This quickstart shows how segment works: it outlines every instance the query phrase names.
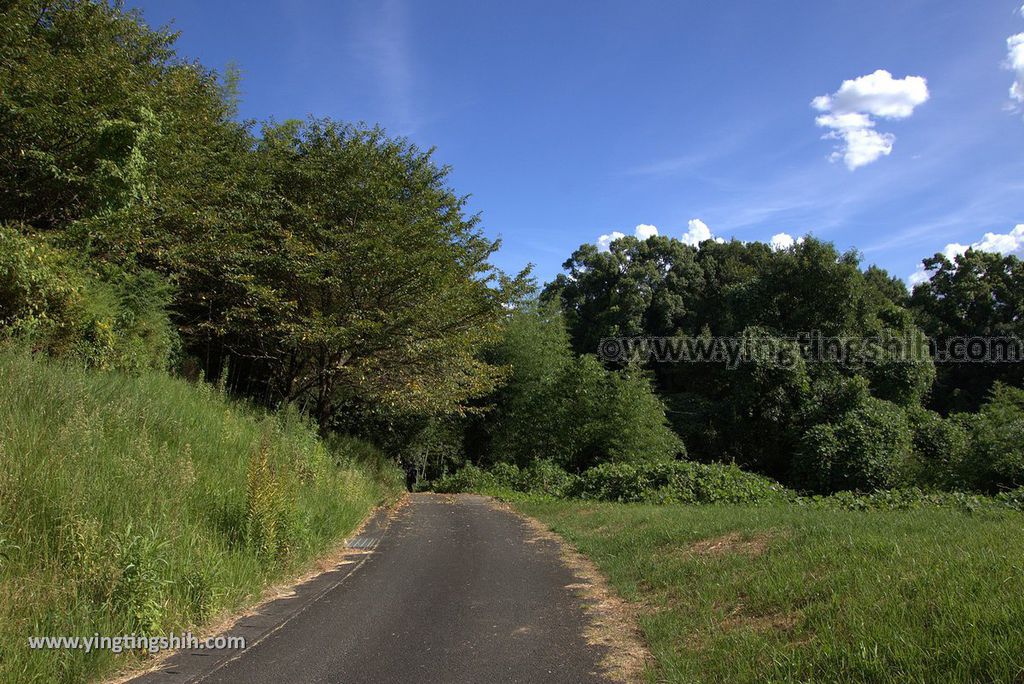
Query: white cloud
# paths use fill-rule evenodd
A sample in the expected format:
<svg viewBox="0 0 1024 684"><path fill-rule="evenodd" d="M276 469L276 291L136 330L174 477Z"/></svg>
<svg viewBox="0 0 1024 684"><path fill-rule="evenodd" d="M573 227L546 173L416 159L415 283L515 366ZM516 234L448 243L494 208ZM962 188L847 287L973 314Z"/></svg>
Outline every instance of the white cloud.
<svg viewBox="0 0 1024 684"><path fill-rule="evenodd" d="M929 272L925 271L923 267L919 267L918 271L910 275L907 279L909 286L912 288L921 283L929 280L930 276Z"/></svg>
<svg viewBox="0 0 1024 684"><path fill-rule="evenodd" d="M1003 254L1008 254L1021 255L1024 251L1024 224L1019 224L1007 234L985 233L981 241L972 244L971 247L979 251L992 252L997 252Z"/></svg>
<svg viewBox="0 0 1024 684"><path fill-rule="evenodd" d="M815 97L810 105L821 113L814 122L820 127L832 129L822 138L839 141L836 151L829 157L831 161L843 160L848 169L852 170L871 163L891 153L896 136L876 131L874 117L886 119L903 119L912 115L916 107L928 100L929 96L926 79L918 75L895 80L887 70L877 70L871 74L844 81L836 93Z"/></svg>
<svg viewBox="0 0 1024 684"><path fill-rule="evenodd" d="M1007 40L1007 49L1008 51L1006 63L1007 68L1014 71L1016 78L1010 88L1010 97L1018 103L1024 104L1024 33L1021 33L1011 36ZM1022 8L1022 14L1024 14L1024 8Z"/></svg>
<svg viewBox="0 0 1024 684"><path fill-rule="evenodd" d="M988 232L979 240L968 245L957 243L948 243L941 251L944 256L951 261L957 256L971 249L978 251L997 253L1008 255L1024 256L1024 223L1015 226L1010 232L1005 234ZM911 274L907 279L911 287L930 278L930 272L926 271L922 264L915 273Z"/></svg>
<svg viewBox="0 0 1024 684"><path fill-rule="evenodd" d="M772 236L769 241L769 244L773 250L784 250L794 246L796 244L800 244L804 241L804 237L801 237L794 239L789 233L782 232Z"/></svg>
<svg viewBox="0 0 1024 684"><path fill-rule="evenodd" d="M600 251L606 251L610 248L610 244L616 240L625 237L625 234L614 230L613 233L601 235L597 239L596 243Z"/></svg>
<svg viewBox="0 0 1024 684"><path fill-rule="evenodd" d="M703 241L711 239L719 243L725 243L725 239L713 236L707 225L701 219L691 219L688 223L688 229L680 238L683 243L696 247ZM612 242L621 238L627 237L625 233L618 231L614 231L600 236L595 240L600 251L608 251ZM659 230L656 226L648 224L637 224L634 229L634 234L640 241L659 235Z"/></svg>
<svg viewBox="0 0 1024 684"><path fill-rule="evenodd" d="M899 119L909 117L916 107L928 100L929 94L925 77L909 76L902 79L894 79L888 71L879 69L871 74L850 80L845 80L833 95L819 96L812 101L812 105L820 111L841 114L861 113L884 118Z"/></svg>
<svg viewBox="0 0 1024 684"><path fill-rule="evenodd" d="M688 226L687 230L680 239L686 244L697 247L702 242L711 239L718 243L724 243L723 238L713 236L708 226L700 218L695 218L688 221Z"/></svg>
<svg viewBox="0 0 1024 684"><path fill-rule="evenodd" d="M600 251L608 251L612 242L627 236L623 233L618 231L614 231L610 233L602 235L597 238L596 243ZM658 227L648 224L639 224L634 228L634 233L637 238L642 241L659 234Z"/></svg>
<svg viewBox="0 0 1024 684"><path fill-rule="evenodd" d="M653 225L645 224L640 224L635 227L635 235L641 240L645 240L651 237L656 236L659 234L657 227Z"/></svg>

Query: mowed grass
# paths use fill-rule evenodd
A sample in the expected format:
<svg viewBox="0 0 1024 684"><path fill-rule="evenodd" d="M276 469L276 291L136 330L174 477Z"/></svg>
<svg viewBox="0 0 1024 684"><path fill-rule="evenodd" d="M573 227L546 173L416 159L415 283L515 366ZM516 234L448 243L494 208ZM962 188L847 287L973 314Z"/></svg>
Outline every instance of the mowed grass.
<svg viewBox="0 0 1024 684"><path fill-rule="evenodd" d="M0 682L79 682L137 663L139 654L29 650L28 635L160 634L192 629L255 600L266 585L296 572L354 528L373 506L397 492L398 480L387 482L326 449L313 430L296 415L263 415L225 399L209 386L189 384L158 373L139 377L89 371L12 354L0 354Z"/></svg>
<svg viewBox="0 0 1024 684"><path fill-rule="evenodd" d="M553 528L599 566L625 599L639 605L640 625L657 662L648 674L650 681L691 682L1024 682L1024 514L1012 511L969 513L945 509L861 512L811 510L783 504L755 507L729 506L657 506L529 501L516 505Z"/></svg>

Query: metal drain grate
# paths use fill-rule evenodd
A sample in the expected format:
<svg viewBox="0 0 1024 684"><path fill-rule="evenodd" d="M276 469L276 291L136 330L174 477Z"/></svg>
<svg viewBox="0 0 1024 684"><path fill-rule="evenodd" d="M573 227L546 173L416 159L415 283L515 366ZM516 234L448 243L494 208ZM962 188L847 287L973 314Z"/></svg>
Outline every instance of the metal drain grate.
<svg viewBox="0 0 1024 684"><path fill-rule="evenodd" d="M380 536L357 536L348 541L347 546L348 548L357 549L372 549L380 542L381 538Z"/></svg>

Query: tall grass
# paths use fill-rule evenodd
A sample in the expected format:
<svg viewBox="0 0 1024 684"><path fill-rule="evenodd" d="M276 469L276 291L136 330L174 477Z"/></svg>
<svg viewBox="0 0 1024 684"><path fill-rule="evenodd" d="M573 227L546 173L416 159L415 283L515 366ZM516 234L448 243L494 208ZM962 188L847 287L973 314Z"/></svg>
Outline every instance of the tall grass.
<svg viewBox="0 0 1024 684"><path fill-rule="evenodd" d="M252 600L267 583L293 572L352 529L376 503L398 490L397 477L385 483L336 451L329 451L308 424L295 414L264 415L230 402L207 385L194 385L156 373L136 377L92 371L0 352L0 681L80 681L129 663L125 657L102 652L28 650L28 635L157 634L200 626L222 611L235 609Z"/></svg>

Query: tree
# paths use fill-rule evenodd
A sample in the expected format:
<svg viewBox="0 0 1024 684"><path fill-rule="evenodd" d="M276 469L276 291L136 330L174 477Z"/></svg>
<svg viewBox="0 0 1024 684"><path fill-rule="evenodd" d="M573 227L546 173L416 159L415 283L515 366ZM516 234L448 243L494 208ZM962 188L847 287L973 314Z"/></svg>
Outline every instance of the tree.
<svg viewBox="0 0 1024 684"><path fill-rule="evenodd" d="M495 346L488 359L509 369L505 384L490 397L493 408L484 419L484 431L489 437L476 458L510 462L523 468L540 459L549 459L570 470L580 471L602 462L664 460L686 453L682 443L667 425L664 405L653 390L646 372L632 366L619 371L605 369L594 355L576 355L571 351L563 317L553 303L530 302L510 313L501 341Z"/></svg>
<svg viewBox="0 0 1024 684"><path fill-rule="evenodd" d="M914 288L909 304L917 322L927 335L943 347L950 338L1024 336L1021 313L1024 308L1024 266L1019 258L970 249L951 260L939 253L924 261L925 268L931 271L931 277ZM960 361L938 363L936 384L931 398L931 406L940 412L973 411L978 409L997 381L1019 387L1024 385L1024 366L1019 363L967 363Z"/></svg>

